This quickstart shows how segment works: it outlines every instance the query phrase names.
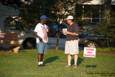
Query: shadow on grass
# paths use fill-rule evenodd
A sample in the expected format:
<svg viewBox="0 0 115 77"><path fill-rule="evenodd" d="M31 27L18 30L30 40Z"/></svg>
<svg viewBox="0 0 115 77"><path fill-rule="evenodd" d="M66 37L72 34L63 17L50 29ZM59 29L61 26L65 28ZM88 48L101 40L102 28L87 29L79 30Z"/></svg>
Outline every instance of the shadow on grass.
<svg viewBox="0 0 115 77"><path fill-rule="evenodd" d="M83 61L84 59L80 57L78 57L78 61L77 65L79 66ZM72 64L74 64L74 59L72 59Z"/></svg>
<svg viewBox="0 0 115 77"><path fill-rule="evenodd" d="M86 65L86 68L96 68L97 67L96 64L89 64L91 65Z"/></svg>
<svg viewBox="0 0 115 77"><path fill-rule="evenodd" d="M60 58L57 56L52 56L54 57L50 57L45 60L45 64L54 62L56 60Z"/></svg>
<svg viewBox="0 0 115 77"><path fill-rule="evenodd" d="M79 57L78 58L78 64L77 62L78 66L82 63L84 59Z"/></svg>

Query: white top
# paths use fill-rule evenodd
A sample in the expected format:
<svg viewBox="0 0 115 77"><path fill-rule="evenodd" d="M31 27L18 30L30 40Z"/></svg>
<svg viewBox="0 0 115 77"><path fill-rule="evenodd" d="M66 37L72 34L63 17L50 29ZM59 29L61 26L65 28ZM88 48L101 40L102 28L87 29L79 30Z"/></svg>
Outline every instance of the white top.
<svg viewBox="0 0 115 77"><path fill-rule="evenodd" d="M37 32L37 35L42 38L43 42L46 43L48 42L48 35L47 34L48 30L48 26L46 25L44 25L40 23L38 23L35 28L34 31L35 32ZM39 38L36 38L36 42L39 43L40 42Z"/></svg>

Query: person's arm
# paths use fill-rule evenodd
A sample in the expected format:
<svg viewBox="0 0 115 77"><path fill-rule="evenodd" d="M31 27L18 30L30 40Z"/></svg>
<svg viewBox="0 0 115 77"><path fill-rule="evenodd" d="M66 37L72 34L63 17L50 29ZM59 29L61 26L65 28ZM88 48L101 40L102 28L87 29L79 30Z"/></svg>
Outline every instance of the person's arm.
<svg viewBox="0 0 115 77"><path fill-rule="evenodd" d="M67 31L67 34L75 36L79 35L79 33Z"/></svg>

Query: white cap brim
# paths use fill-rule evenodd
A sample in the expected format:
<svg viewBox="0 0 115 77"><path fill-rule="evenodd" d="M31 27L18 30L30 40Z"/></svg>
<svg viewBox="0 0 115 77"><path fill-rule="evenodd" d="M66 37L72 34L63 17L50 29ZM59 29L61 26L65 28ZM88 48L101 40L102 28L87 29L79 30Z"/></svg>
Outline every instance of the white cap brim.
<svg viewBox="0 0 115 77"><path fill-rule="evenodd" d="M70 16L67 17L66 20L73 20L74 18L74 17L70 15Z"/></svg>

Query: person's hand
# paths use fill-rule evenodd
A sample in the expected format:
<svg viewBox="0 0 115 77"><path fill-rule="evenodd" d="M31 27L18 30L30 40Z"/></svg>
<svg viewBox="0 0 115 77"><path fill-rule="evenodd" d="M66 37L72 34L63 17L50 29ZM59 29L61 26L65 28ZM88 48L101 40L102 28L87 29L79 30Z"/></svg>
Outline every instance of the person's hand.
<svg viewBox="0 0 115 77"><path fill-rule="evenodd" d="M40 38L39 37L40 42L42 42L44 41Z"/></svg>
<svg viewBox="0 0 115 77"><path fill-rule="evenodd" d="M62 32L65 36L67 33L67 29L65 28L66 29L62 29Z"/></svg>
<svg viewBox="0 0 115 77"><path fill-rule="evenodd" d="M72 34L78 36L78 33L74 33Z"/></svg>
<svg viewBox="0 0 115 77"><path fill-rule="evenodd" d="M40 37L38 37L40 42L43 42L42 38Z"/></svg>

